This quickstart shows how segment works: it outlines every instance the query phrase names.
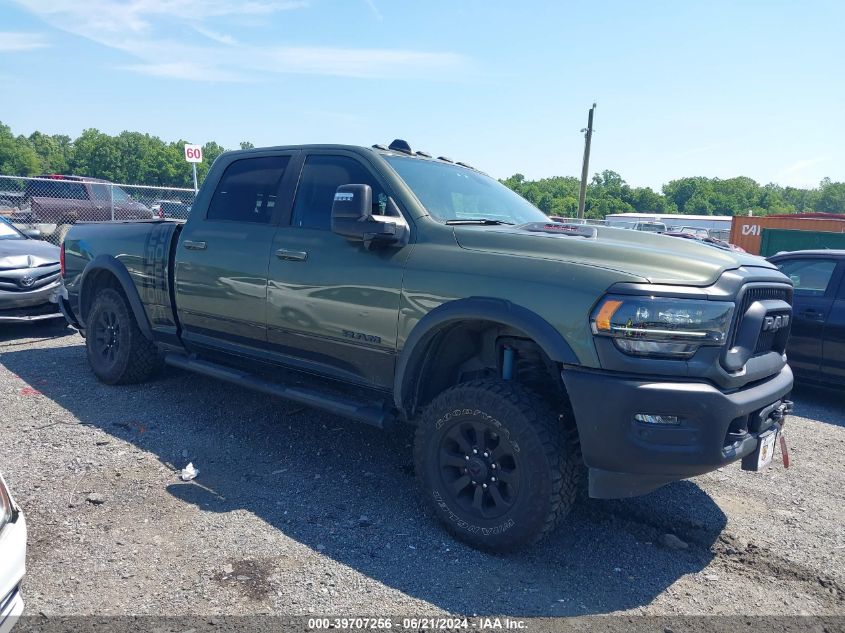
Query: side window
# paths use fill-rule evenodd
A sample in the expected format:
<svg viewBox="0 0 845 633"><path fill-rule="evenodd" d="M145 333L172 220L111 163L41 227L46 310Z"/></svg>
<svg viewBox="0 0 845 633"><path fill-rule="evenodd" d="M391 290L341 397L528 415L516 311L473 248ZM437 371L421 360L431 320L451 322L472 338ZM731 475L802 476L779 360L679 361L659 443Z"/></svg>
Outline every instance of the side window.
<svg viewBox="0 0 845 633"><path fill-rule="evenodd" d="M207 219L259 223L271 223L273 213L282 178L289 161L290 156L274 156L272 157L250 158L238 160L227 167L216 188L208 208Z"/></svg>
<svg viewBox="0 0 845 633"><path fill-rule="evenodd" d="M54 179L48 180L31 181L31 185L29 189L29 195L32 197L41 197L61 199L87 200L88 196L84 184L80 182Z"/></svg>
<svg viewBox="0 0 845 633"><path fill-rule="evenodd" d="M821 259L797 259L783 262L778 264L780 271L791 279L795 287L795 294L806 296L823 296L826 292L836 267L836 261Z"/></svg>
<svg viewBox="0 0 845 633"><path fill-rule="evenodd" d="M94 201L102 203L111 203L111 194L108 188L104 184L96 183L92 183L90 187L92 198Z"/></svg>
<svg viewBox="0 0 845 633"><path fill-rule="evenodd" d="M304 228L330 230L331 210L336 190L339 186L349 184L368 184L372 187L373 213L379 215L385 215L387 206L387 195L368 169L358 161L350 157L323 155L313 155L308 157L304 166L297 191L292 220L292 225Z"/></svg>

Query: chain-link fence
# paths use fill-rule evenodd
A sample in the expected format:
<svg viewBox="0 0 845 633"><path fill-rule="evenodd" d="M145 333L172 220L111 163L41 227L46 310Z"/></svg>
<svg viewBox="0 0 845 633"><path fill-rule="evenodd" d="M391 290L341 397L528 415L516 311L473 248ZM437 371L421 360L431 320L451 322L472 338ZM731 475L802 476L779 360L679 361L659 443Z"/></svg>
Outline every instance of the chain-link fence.
<svg viewBox="0 0 845 633"><path fill-rule="evenodd" d="M59 245L71 225L77 222L88 222L164 218L178 220L186 220L196 193L193 189L116 184L98 179L71 176L17 177L0 175L0 213L19 228L33 233L38 232L41 238Z"/></svg>

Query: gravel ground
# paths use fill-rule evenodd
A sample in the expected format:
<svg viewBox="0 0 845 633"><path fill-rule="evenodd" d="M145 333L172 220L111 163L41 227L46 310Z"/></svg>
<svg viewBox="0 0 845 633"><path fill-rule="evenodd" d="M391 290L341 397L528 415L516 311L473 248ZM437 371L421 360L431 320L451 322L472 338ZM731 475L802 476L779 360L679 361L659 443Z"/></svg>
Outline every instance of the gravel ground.
<svg viewBox="0 0 845 633"><path fill-rule="evenodd" d="M630 501L585 501L552 537L528 551L506 557L483 554L452 541L423 510L414 483L408 430L386 433L202 377L169 369L146 386L108 387L98 383L88 369L80 336L55 326L15 326L0 330L0 467L27 516L29 527L28 571L23 588L29 614L358 614L503 614L530 616L605 614L845 614L845 400L837 393L806 388L795 390L796 415L787 423L793 466L787 471L779 463L763 473L744 473L737 464ZM190 461L201 471L195 482L181 483L176 472ZM668 546L666 534L677 536L685 549Z"/></svg>

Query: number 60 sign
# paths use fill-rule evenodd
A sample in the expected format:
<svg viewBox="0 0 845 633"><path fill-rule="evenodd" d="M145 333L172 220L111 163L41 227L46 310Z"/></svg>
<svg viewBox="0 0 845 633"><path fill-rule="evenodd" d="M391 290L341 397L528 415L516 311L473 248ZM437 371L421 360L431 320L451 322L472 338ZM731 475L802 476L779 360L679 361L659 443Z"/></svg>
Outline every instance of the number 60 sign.
<svg viewBox="0 0 845 633"><path fill-rule="evenodd" d="M200 145L186 144L184 147L185 161L193 163L202 163L202 148Z"/></svg>

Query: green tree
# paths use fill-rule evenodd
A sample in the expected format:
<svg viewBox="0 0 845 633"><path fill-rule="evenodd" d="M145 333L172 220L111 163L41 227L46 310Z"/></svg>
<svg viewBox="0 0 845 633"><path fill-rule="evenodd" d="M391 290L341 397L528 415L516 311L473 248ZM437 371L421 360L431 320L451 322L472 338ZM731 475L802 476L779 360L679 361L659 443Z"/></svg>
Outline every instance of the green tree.
<svg viewBox="0 0 845 633"><path fill-rule="evenodd" d="M40 173L41 169L41 162L35 150L24 136L15 137L9 127L0 122L0 174L28 176Z"/></svg>

